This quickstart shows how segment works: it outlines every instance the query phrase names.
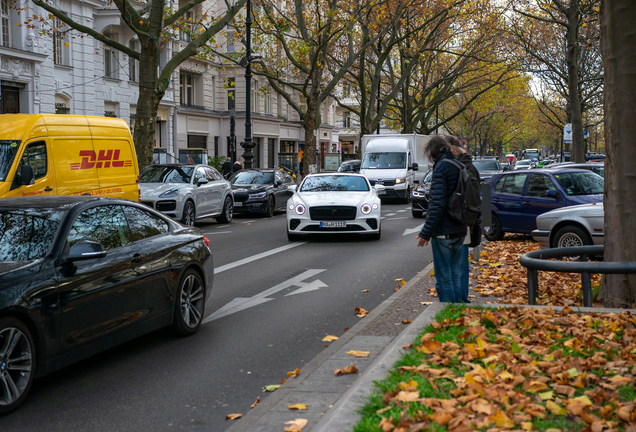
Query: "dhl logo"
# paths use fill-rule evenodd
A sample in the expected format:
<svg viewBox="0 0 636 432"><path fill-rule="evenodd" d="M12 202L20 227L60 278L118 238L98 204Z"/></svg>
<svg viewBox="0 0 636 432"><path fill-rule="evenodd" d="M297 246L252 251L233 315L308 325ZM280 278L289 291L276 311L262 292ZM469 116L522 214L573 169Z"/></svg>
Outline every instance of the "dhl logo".
<svg viewBox="0 0 636 432"><path fill-rule="evenodd" d="M70 163L71 170L79 170L97 168L124 167L128 167L132 166L132 160L119 160L120 154L120 150L100 150L98 155L95 151L89 150L81 150L78 155L83 158L82 159L81 163Z"/></svg>

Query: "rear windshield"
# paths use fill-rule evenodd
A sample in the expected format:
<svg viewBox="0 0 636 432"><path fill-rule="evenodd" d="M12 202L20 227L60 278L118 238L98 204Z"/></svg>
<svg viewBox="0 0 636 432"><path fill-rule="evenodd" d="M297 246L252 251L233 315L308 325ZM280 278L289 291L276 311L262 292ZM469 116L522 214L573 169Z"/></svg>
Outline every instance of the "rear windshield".
<svg viewBox="0 0 636 432"><path fill-rule="evenodd" d="M45 256L49 250L57 229L62 218L63 212L58 210L37 208L33 209L0 210L0 261L31 261Z"/></svg>
<svg viewBox="0 0 636 432"><path fill-rule="evenodd" d="M402 152L379 152L377 153L365 153L363 160L361 164L361 169L398 169L406 167L406 153Z"/></svg>
<svg viewBox="0 0 636 432"><path fill-rule="evenodd" d="M235 185L251 185L272 184L274 181L274 172L244 171L240 171L235 174L230 180L231 183Z"/></svg>
<svg viewBox="0 0 636 432"><path fill-rule="evenodd" d="M140 183L189 183L195 167L154 166L148 166L140 173Z"/></svg>
<svg viewBox="0 0 636 432"><path fill-rule="evenodd" d="M334 175L332 176L323 176L307 178L303 183L301 188L301 192L312 192L335 191L369 191L369 187L367 182L363 177L340 175Z"/></svg>
<svg viewBox="0 0 636 432"><path fill-rule="evenodd" d="M16 155L20 147L20 141L10 140L0 140L0 182L7 181L7 177L12 166Z"/></svg>
<svg viewBox="0 0 636 432"><path fill-rule="evenodd" d="M603 194L604 190L604 178L592 172L575 172L573 173L565 173L555 174L555 177L562 188L563 188L567 195L580 195Z"/></svg>
<svg viewBox="0 0 636 432"><path fill-rule="evenodd" d="M473 161L473 164L478 171L498 171L499 167L497 162L492 160L485 160L480 161Z"/></svg>

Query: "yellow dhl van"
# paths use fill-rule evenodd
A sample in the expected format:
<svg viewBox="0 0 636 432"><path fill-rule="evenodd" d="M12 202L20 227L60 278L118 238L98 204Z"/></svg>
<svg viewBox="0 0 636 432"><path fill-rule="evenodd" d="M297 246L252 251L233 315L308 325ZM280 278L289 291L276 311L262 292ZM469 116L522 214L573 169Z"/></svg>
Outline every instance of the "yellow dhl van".
<svg viewBox="0 0 636 432"><path fill-rule="evenodd" d="M39 114L2 114L0 118L0 197L51 195L90 195L116 197L139 201L139 173L134 145L127 123L121 119L71 115Z"/></svg>

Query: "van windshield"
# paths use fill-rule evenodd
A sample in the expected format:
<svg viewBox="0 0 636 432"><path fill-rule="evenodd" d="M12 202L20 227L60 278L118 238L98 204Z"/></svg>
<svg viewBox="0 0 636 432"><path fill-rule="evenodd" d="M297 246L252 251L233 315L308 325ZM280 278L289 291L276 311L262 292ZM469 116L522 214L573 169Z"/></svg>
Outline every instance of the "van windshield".
<svg viewBox="0 0 636 432"><path fill-rule="evenodd" d="M20 147L20 141L14 140L0 140L0 182L6 181L10 170L16 155Z"/></svg>
<svg viewBox="0 0 636 432"><path fill-rule="evenodd" d="M365 153L361 166L361 169L402 169L406 168L406 153L402 152L378 152L374 153Z"/></svg>

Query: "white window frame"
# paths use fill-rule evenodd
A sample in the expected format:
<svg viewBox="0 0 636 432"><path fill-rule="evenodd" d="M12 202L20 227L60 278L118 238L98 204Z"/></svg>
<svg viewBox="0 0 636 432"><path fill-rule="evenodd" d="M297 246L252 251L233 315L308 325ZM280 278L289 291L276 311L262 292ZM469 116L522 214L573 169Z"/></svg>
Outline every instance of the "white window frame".
<svg viewBox="0 0 636 432"><path fill-rule="evenodd" d="M235 47L234 42L235 32L232 26L228 25L226 29L226 53L234 53L235 51Z"/></svg>
<svg viewBox="0 0 636 432"><path fill-rule="evenodd" d="M11 21L11 9L9 5L9 0L0 0L0 46L9 47L11 46L11 28L12 30Z"/></svg>
<svg viewBox="0 0 636 432"><path fill-rule="evenodd" d="M53 36L53 54L54 64L58 65L69 66L68 57L69 59L68 51L68 47L66 47L65 43L71 43L65 41L62 31L65 27L64 23L56 17L54 20L54 28L58 30Z"/></svg>
<svg viewBox="0 0 636 432"><path fill-rule="evenodd" d="M271 102L269 88L267 88L263 95L264 109L264 114L271 114Z"/></svg>
<svg viewBox="0 0 636 432"><path fill-rule="evenodd" d="M346 128L350 128L351 126L351 114L349 111L345 111L344 113L343 111L343 127Z"/></svg>
<svg viewBox="0 0 636 432"><path fill-rule="evenodd" d="M194 22L195 16L194 11L190 10L183 15L184 21L184 27L179 30L179 39L185 42L189 42L192 40L191 36L194 26ZM187 29L187 31L184 30L184 28Z"/></svg>
<svg viewBox="0 0 636 432"><path fill-rule="evenodd" d="M251 93L251 112L257 113L258 111L258 94L257 87L258 83L255 81L252 82Z"/></svg>
<svg viewBox="0 0 636 432"><path fill-rule="evenodd" d="M181 72L180 77L180 105L195 105L195 78L194 74Z"/></svg>
<svg viewBox="0 0 636 432"><path fill-rule="evenodd" d="M116 50L108 45L104 44L104 77L112 79L118 79L119 75L118 72L119 68L118 55ZM106 34L106 36L115 41L117 41L116 35L112 34Z"/></svg>

